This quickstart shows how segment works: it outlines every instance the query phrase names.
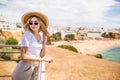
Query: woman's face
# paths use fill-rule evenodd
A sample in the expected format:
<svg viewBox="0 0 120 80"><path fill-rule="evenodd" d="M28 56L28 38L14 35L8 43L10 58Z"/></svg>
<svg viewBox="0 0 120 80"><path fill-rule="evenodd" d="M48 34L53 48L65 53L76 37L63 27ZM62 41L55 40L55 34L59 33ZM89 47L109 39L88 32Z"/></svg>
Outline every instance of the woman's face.
<svg viewBox="0 0 120 80"><path fill-rule="evenodd" d="M31 20L29 22L30 29L34 32L38 32L38 31L40 27L40 21L37 21L39 20L35 17L31 18Z"/></svg>

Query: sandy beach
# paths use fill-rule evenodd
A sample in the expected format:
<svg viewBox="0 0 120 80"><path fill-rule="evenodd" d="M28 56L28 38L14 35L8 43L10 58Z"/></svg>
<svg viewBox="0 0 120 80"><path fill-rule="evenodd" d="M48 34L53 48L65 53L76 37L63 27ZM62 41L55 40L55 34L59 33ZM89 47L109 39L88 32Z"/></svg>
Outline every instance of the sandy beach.
<svg viewBox="0 0 120 80"><path fill-rule="evenodd" d="M76 48L78 48L76 49L80 52L78 53L87 54L94 54L99 52L100 51L111 48L118 46L120 46L120 40L82 40L84 41L78 40L80 41L72 41L68 42L66 41L52 42L53 45L51 46L65 45L71 45L75 47Z"/></svg>

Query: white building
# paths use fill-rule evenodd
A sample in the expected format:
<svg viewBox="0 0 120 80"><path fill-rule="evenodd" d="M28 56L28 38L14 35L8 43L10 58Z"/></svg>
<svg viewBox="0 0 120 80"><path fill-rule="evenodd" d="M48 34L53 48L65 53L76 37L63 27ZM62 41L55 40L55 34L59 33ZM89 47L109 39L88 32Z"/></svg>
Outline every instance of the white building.
<svg viewBox="0 0 120 80"><path fill-rule="evenodd" d="M89 28L87 33L87 37L90 38L94 38L92 39L98 38L98 39L102 38L102 33L106 32L105 31L104 28L99 27L95 27L93 28Z"/></svg>
<svg viewBox="0 0 120 80"><path fill-rule="evenodd" d="M8 19L3 16L0 15L0 29L5 30L15 30L16 28L16 24L8 21Z"/></svg>
<svg viewBox="0 0 120 80"><path fill-rule="evenodd" d="M87 34L88 38L101 38L101 33L102 35L101 31L88 31L88 36Z"/></svg>
<svg viewBox="0 0 120 80"><path fill-rule="evenodd" d="M58 26L50 26L49 25L48 30L50 33L51 34L58 32L62 33L61 34L61 35L62 40L65 36L66 35L71 34L75 34L75 33L72 29L71 27Z"/></svg>

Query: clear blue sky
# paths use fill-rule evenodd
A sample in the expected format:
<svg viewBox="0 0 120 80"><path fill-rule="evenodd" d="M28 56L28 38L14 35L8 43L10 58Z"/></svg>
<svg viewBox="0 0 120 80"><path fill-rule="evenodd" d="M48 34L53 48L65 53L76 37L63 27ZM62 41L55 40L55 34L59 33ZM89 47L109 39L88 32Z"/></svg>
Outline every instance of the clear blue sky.
<svg viewBox="0 0 120 80"><path fill-rule="evenodd" d="M120 0L0 0L0 15L2 15L6 17L11 21L16 22L21 22L21 17L25 12L32 11L36 11L45 13L48 17L49 19L50 25L55 26L77 26L75 27L87 26L91 27L96 26L110 28L120 28Z"/></svg>

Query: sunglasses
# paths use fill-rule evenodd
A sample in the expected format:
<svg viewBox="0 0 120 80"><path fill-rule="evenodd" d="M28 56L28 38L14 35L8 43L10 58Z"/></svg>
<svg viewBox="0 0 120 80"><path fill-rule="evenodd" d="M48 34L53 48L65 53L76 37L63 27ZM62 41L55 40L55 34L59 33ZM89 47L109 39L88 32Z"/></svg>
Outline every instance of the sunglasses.
<svg viewBox="0 0 120 80"><path fill-rule="evenodd" d="M29 25L38 25L38 22L29 22Z"/></svg>

